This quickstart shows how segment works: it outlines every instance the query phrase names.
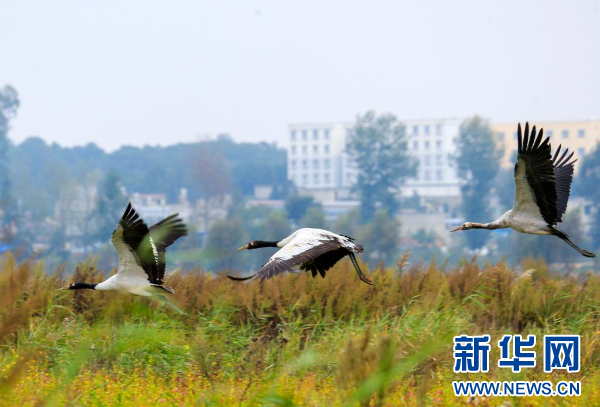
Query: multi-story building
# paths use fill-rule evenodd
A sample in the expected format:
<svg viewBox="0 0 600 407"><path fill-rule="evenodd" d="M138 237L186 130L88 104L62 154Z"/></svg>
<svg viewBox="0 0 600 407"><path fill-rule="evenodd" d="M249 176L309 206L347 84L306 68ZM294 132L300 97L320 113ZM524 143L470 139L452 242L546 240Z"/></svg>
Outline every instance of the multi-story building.
<svg viewBox="0 0 600 407"><path fill-rule="evenodd" d="M356 180L357 172L356 166L345 151L348 135L354 124L350 122L340 123L306 124L297 124L289 126L288 163L288 176L299 188L311 192L329 190L349 190ZM412 120L404 121L408 138L408 150L417 158L419 163L417 176L407 181L401 192L403 196L412 196L416 194L423 197L439 198L448 197L459 197L459 183L452 158L455 151L455 141L460 123L459 119L437 119L435 120Z"/></svg>
<svg viewBox="0 0 600 407"><path fill-rule="evenodd" d="M175 213L179 214L185 222L192 222L194 219L192 206L188 200L188 193L186 188L181 188L179 193L178 202L173 204L168 204L166 194L162 193L143 193L135 192L131 194L130 199L132 205L140 215L148 224L155 223Z"/></svg>
<svg viewBox="0 0 600 407"><path fill-rule="evenodd" d="M456 145L455 140L459 133L461 119L429 119L427 120L409 120L403 121L406 127L406 132L409 138L409 151L418 161L417 175L407 181L401 190L402 195L406 197L416 195L428 198L456 198L460 196L460 181L457 176L453 157L456 152Z"/></svg>
<svg viewBox="0 0 600 407"><path fill-rule="evenodd" d="M345 123L324 123L320 124L297 124L289 126L288 163L288 177L300 189L315 190L347 189L355 182L356 171L351 164L349 158L345 152L347 134L352 125Z"/></svg>
<svg viewBox="0 0 600 407"><path fill-rule="evenodd" d="M553 151L557 148L559 144L564 148L574 151L577 158L582 158L596 147L600 140L600 121L589 120L587 121L543 122L530 122L530 126L536 124L536 128L544 128L544 135L550 137ZM517 152L517 123L512 122L510 123L497 123L492 125L496 142L499 147L503 149L503 154L501 165L506 168L513 168ZM575 172L579 166L575 165Z"/></svg>

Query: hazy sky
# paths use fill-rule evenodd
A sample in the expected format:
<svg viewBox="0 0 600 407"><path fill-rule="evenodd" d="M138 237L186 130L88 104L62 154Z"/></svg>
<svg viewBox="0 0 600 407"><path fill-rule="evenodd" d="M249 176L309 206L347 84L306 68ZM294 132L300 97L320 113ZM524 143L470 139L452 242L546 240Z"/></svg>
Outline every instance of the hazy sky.
<svg viewBox="0 0 600 407"><path fill-rule="evenodd" d="M0 84L12 84L19 92L22 104L9 136L18 142L33 134L68 146L93 142L112 150L123 144L170 144L228 132L238 141L286 140L288 123L353 120L356 114L371 109L394 112L399 118L463 117L477 113L498 121L588 119L600 116L600 3L596 1L348 1L129 1L92 2L72 1L0 1Z"/></svg>

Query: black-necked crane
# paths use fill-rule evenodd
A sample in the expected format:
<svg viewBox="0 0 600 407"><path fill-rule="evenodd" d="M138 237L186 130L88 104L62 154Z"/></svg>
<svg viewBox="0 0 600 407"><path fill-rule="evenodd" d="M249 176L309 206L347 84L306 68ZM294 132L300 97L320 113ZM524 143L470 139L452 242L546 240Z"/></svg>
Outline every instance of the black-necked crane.
<svg viewBox="0 0 600 407"><path fill-rule="evenodd" d="M562 217L566 211L574 169L573 153L569 154L568 148L561 154L560 144L553 157L551 153L550 137L543 139L543 128L536 135L536 126L529 133L529 124L526 122L524 134L519 123L518 128L518 155L514 173L516 188L516 195L513 209L508 211L495 221L490 223L482 223L466 222L451 232L472 229L488 229L511 228L522 233L542 235L553 235L563 240L585 257L596 257L595 254L582 249L572 242L567 235L556 227L557 223L562 221Z"/></svg>
<svg viewBox="0 0 600 407"><path fill-rule="evenodd" d="M63 290L90 289L101 291L115 291L159 299L182 314L184 313L168 299L164 294L173 294L173 289L163 286L166 263L165 250L179 238L187 234L187 229L181 218L176 214L170 216L150 227L146 225L129 203L115 230L112 234L111 240L118 253L118 266L117 273L103 282L96 284L81 282L72 283Z"/></svg>
<svg viewBox="0 0 600 407"><path fill-rule="evenodd" d="M311 272L314 278L319 273L323 278L329 269L345 256L349 256L360 279L367 284L372 284L371 280L362 272L356 260L355 253L363 253L363 247L354 243L354 239L325 230L309 228L304 228L296 231L281 241L266 241L254 240L236 250L248 250L266 247L276 247L280 248L257 273L247 277L237 277L227 276L231 279L239 281L259 277L261 282L274 276L286 271L292 272L297 265L301 271Z"/></svg>

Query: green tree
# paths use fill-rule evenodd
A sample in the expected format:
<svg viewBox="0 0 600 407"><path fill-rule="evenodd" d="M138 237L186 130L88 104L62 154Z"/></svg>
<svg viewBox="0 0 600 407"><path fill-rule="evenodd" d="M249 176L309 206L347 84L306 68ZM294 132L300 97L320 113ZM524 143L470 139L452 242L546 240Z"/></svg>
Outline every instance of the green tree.
<svg viewBox="0 0 600 407"><path fill-rule="evenodd" d="M119 176L116 171L111 170L103 178L99 185L95 211L91 213L89 224L90 228L89 232L85 237L85 245L91 245L100 242L107 242L113 231L127 204L127 198L123 192Z"/></svg>
<svg viewBox="0 0 600 407"><path fill-rule="evenodd" d="M207 269L215 271L238 270L246 268L244 266L247 262L248 253L245 251L236 253L234 249L249 242L249 237L243 227L242 221L238 218L232 218L230 219L221 219L216 221L210 226L204 250L204 257L207 262Z"/></svg>
<svg viewBox="0 0 600 407"><path fill-rule="evenodd" d="M8 163L8 152L10 145L8 137L9 125L10 119L16 115L20 102L17 91L9 85L5 85L0 91L0 207L2 211L1 234L0 238L7 244L15 241L14 231L18 228L17 223L18 218L17 211L17 205L12 196L10 170Z"/></svg>
<svg viewBox="0 0 600 407"><path fill-rule="evenodd" d="M378 206L387 210L390 216L394 216L399 209L398 192L399 188L407 178L416 174L417 161L409 155L407 145L407 138L404 125L392 114L385 114L378 116L372 110L362 115L358 115L354 128L350 132L347 147L347 152L354 161L358 169L358 177L353 189L360 194L362 220L367 221L373 217Z"/></svg>
<svg viewBox="0 0 600 407"><path fill-rule="evenodd" d="M387 210L383 209L378 209L371 221L363 226L360 230L357 237L357 242L365 246L365 253L363 257L371 266L375 266L382 262L385 265L390 265L394 260L399 251L400 223L396 217L390 216Z"/></svg>
<svg viewBox="0 0 600 407"><path fill-rule="evenodd" d="M504 211L508 210L513 207L515 198L515 192L514 169L500 169L496 178L495 183L495 189L499 202L501 208Z"/></svg>
<svg viewBox="0 0 600 407"><path fill-rule="evenodd" d="M45 255L55 255L60 262L64 262L68 260L69 254L68 250L66 248L66 236L64 227L59 227L51 236L49 240L48 248Z"/></svg>
<svg viewBox="0 0 600 407"><path fill-rule="evenodd" d="M494 185L494 181L498 172L499 162L502 152L497 149L489 122L478 116L467 119L461 124L457 142L457 154L456 159L458 176L465 182L461 187L462 196L461 213L468 221L489 222L492 215L490 208L490 192ZM473 230L464 234L468 247L474 249L482 247L489 236L489 232L485 231Z"/></svg>
<svg viewBox="0 0 600 407"><path fill-rule="evenodd" d="M573 192L578 195L583 197L592 202L592 211L593 221L590 229L590 233L592 240L593 248L600 249L600 188L596 188L600 183L600 143L594 150L585 156L581 165L580 171L574 179Z"/></svg>
<svg viewBox="0 0 600 407"><path fill-rule="evenodd" d="M316 205L309 207L305 214L301 219L299 223L300 227L306 228L310 228L327 229L327 224L324 211L321 206Z"/></svg>
<svg viewBox="0 0 600 407"><path fill-rule="evenodd" d="M288 196L285 201L285 209L287 213L290 220L295 224L299 224L300 220L306 213L309 208L314 205L314 198L309 196L304 195L300 195L296 193Z"/></svg>
<svg viewBox="0 0 600 407"><path fill-rule="evenodd" d="M422 227L417 230L417 231L413 233L413 238L420 246L424 247L433 248L435 244L438 237L434 230L426 229Z"/></svg>
<svg viewBox="0 0 600 407"><path fill-rule="evenodd" d="M253 238L262 240L273 241L281 240L291 234L291 226L285 211L281 210L275 210L270 212L268 216L261 222L261 230L258 237L253 237Z"/></svg>
<svg viewBox="0 0 600 407"><path fill-rule="evenodd" d="M225 156L221 145L217 144L206 144L199 149L198 154L195 158L193 170L194 176L197 181L203 197L207 200L213 198L220 198L232 191L232 176L228 161Z"/></svg>
<svg viewBox="0 0 600 407"><path fill-rule="evenodd" d="M333 223L331 230L336 233L341 234L352 237L356 236L359 226L360 211L357 207L351 210L338 216Z"/></svg>

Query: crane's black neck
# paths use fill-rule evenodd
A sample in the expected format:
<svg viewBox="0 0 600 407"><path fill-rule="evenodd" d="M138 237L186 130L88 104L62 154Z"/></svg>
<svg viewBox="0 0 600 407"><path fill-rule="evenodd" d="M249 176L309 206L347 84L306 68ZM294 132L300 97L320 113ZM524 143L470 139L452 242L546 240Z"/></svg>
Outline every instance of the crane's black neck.
<svg viewBox="0 0 600 407"><path fill-rule="evenodd" d="M80 289L96 289L94 288L98 285L97 284L87 283L81 282L77 282L79 283L74 283L69 286L70 291L71 290Z"/></svg>
<svg viewBox="0 0 600 407"><path fill-rule="evenodd" d="M249 249L252 249L266 247L278 247L278 241L266 241L254 240L253 243Z"/></svg>

